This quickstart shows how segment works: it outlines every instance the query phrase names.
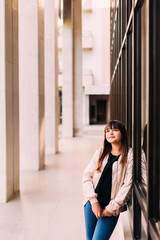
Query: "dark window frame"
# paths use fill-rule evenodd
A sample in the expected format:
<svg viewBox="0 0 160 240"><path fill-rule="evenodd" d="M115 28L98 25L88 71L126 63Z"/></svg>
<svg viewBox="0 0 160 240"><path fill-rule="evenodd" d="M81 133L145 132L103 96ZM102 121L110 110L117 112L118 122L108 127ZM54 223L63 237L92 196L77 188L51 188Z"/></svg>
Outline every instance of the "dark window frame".
<svg viewBox="0 0 160 240"><path fill-rule="evenodd" d="M142 5L143 7L144 0L134 0L132 6L132 0L120 0L118 4L121 4L121 21L118 21L118 7L116 6L115 15L117 12L117 17L115 26L115 37L113 43L113 48L111 58L111 90L111 114L112 118L119 119L123 121L127 126L130 144L134 149L134 172L133 195L133 231L134 239L141 239L141 223L140 218L142 210L148 227L147 239L159 239L158 228L160 213L159 198L160 200L160 176L159 178L160 166L159 162L160 154L160 149L159 145L160 139L160 128L159 124L160 120L160 100L159 96L160 88L160 71L160 56L159 52L160 46L160 32L159 30L160 16L159 12L160 8L160 1L158 0L149 1L150 17L150 22L149 29L150 33L149 44L149 84L148 125L147 141L148 145L147 160L149 165L148 172L148 195L147 200L141 184L141 68L141 43L140 34L141 36L140 23L141 18L140 14ZM124 99L128 99L125 107L124 103ZM118 29L121 29L121 35L118 34ZM123 17L125 13L126 23ZM125 91L122 89L124 85ZM126 64L126 71L124 64ZM131 90L133 86L134 91ZM121 108L121 114L119 111Z"/></svg>

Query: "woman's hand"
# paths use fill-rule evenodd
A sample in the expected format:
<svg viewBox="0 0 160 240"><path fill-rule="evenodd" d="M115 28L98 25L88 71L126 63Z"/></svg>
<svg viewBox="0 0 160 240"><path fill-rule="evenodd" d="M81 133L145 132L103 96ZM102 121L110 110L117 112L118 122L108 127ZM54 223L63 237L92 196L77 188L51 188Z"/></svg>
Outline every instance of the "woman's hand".
<svg viewBox="0 0 160 240"><path fill-rule="evenodd" d="M101 217L107 217L105 216L111 217L112 216L112 212L111 214L107 209L104 209L102 212Z"/></svg>
<svg viewBox="0 0 160 240"><path fill-rule="evenodd" d="M102 210L99 203L97 202L93 204L92 205L92 210L98 220L101 216Z"/></svg>

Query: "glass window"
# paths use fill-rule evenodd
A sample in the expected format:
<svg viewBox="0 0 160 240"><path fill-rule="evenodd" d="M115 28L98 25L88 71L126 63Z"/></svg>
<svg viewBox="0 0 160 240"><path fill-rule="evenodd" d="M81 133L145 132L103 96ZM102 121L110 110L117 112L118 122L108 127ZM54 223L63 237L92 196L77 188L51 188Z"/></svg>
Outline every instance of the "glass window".
<svg viewBox="0 0 160 240"><path fill-rule="evenodd" d="M147 1L145 1L141 10L141 128L142 146L141 165L141 181L146 197L147 187L147 156L146 158L147 150L147 133L148 113L148 87L149 67L149 40L148 35L149 37L148 30L148 23L147 19L149 19L148 14L148 8Z"/></svg>

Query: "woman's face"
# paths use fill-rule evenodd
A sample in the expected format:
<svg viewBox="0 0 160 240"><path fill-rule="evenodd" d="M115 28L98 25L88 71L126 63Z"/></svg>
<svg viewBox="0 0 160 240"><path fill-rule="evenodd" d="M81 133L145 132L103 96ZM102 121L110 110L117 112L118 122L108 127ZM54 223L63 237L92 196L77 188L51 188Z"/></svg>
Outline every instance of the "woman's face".
<svg viewBox="0 0 160 240"><path fill-rule="evenodd" d="M119 129L115 128L107 128L106 131L106 139L109 143L114 144L119 144L121 142L122 136L122 135Z"/></svg>

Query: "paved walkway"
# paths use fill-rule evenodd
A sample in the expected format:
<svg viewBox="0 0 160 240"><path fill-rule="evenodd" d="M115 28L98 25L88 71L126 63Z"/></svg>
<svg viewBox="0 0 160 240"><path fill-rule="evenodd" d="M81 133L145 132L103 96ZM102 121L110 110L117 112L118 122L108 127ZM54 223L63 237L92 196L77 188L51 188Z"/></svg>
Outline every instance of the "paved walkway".
<svg viewBox="0 0 160 240"><path fill-rule="evenodd" d="M98 131L89 131L89 129L85 129L84 137L69 139L64 139L60 138L59 145L60 153L53 157L47 156L46 161L46 166L44 170L38 172L32 171L25 171L21 172L21 183L20 187L21 191L19 196L6 204L0 204L0 239L3 240L85 240L85 235L82 200L82 189L81 185L82 173L87 164L91 158L95 150L102 145L103 137L103 126L98 128ZM111 240L124 240L121 217L117 227L117 228Z"/></svg>

